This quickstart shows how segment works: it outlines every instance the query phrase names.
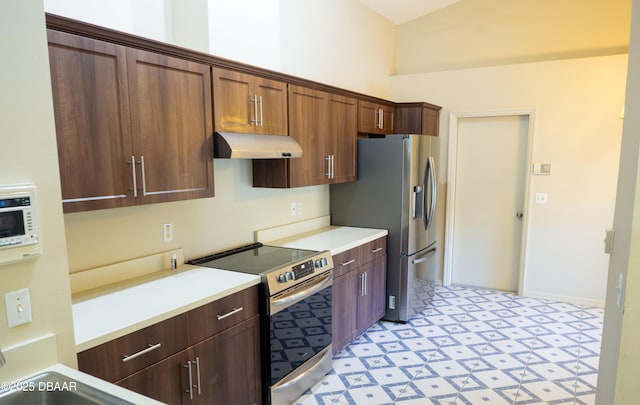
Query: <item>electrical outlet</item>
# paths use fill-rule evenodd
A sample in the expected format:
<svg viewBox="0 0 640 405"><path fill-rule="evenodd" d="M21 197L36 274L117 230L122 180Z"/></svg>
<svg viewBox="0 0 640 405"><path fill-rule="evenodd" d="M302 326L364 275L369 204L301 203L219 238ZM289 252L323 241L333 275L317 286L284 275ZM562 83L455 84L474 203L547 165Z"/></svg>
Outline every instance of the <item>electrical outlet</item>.
<svg viewBox="0 0 640 405"><path fill-rule="evenodd" d="M298 216L302 216L303 214L303 204L302 202L298 202L297 205L297 214Z"/></svg>
<svg viewBox="0 0 640 405"><path fill-rule="evenodd" d="M31 304L30 303L29 288L23 289L5 293L5 298L8 326L10 328L27 323L32 322Z"/></svg>
<svg viewBox="0 0 640 405"><path fill-rule="evenodd" d="M172 241L173 237L173 228L172 224L168 223L164 224L163 225L163 236L164 242L168 242Z"/></svg>
<svg viewBox="0 0 640 405"><path fill-rule="evenodd" d="M290 215L292 216L296 216L297 214L297 204L294 202L293 201L290 205Z"/></svg>

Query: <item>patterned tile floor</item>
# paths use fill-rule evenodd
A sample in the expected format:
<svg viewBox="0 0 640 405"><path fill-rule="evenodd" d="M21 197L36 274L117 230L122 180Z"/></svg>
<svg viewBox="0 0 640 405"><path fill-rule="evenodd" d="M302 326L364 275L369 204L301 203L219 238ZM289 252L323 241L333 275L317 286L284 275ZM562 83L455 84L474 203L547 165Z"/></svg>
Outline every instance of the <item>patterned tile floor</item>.
<svg viewBox="0 0 640 405"><path fill-rule="evenodd" d="M378 322L334 356L333 369L321 382L298 399L296 405L335 404L401 404L412 405L443 404L499 405L504 404L594 404L604 309L515 296L510 293L471 288L436 286L432 304L405 324Z"/></svg>

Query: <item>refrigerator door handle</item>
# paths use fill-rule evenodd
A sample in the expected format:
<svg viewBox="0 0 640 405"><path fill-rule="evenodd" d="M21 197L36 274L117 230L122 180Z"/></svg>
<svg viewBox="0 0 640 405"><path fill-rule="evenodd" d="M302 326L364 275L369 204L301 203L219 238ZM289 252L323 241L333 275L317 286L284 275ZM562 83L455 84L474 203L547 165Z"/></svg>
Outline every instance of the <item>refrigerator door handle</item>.
<svg viewBox="0 0 640 405"><path fill-rule="evenodd" d="M429 229L434 219L436 207L437 197L437 183L435 171L435 165L434 160L431 155L428 159L427 169L428 171L428 185L430 182L430 202L429 211L425 218L425 229ZM425 203L426 206L426 200Z"/></svg>
<svg viewBox="0 0 640 405"><path fill-rule="evenodd" d="M413 189L413 200L412 215L413 219L422 218L424 214L424 185L416 185Z"/></svg>
<svg viewBox="0 0 640 405"><path fill-rule="evenodd" d="M424 262L434 255L438 249L434 247L434 248L427 250L424 254L417 258L412 260L411 263L415 265Z"/></svg>

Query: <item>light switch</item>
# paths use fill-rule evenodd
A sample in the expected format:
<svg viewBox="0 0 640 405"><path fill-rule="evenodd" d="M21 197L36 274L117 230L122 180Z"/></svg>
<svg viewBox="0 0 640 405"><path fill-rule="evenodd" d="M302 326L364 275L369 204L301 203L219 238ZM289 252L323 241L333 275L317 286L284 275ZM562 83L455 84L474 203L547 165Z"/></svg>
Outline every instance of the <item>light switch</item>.
<svg viewBox="0 0 640 405"><path fill-rule="evenodd" d="M8 326L10 328L27 323L32 322L31 306L30 303L29 288L23 289L5 293L5 298Z"/></svg>
<svg viewBox="0 0 640 405"><path fill-rule="evenodd" d="M546 193L536 193L535 198L535 203L538 204L547 204L548 200L548 194Z"/></svg>

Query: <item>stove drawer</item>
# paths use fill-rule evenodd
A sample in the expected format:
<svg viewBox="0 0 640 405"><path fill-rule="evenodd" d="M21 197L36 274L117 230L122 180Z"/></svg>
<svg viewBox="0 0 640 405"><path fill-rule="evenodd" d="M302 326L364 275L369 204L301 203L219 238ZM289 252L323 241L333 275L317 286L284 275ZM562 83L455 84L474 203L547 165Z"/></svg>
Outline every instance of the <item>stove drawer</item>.
<svg viewBox="0 0 640 405"><path fill-rule="evenodd" d="M233 326L258 314L259 309L258 298L258 286L256 285L205 305L190 311L186 313L187 319L187 336L188 346L204 340L218 333L223 330Z"/></svg>

